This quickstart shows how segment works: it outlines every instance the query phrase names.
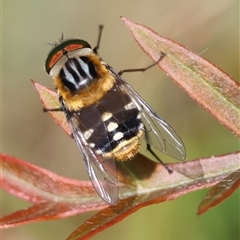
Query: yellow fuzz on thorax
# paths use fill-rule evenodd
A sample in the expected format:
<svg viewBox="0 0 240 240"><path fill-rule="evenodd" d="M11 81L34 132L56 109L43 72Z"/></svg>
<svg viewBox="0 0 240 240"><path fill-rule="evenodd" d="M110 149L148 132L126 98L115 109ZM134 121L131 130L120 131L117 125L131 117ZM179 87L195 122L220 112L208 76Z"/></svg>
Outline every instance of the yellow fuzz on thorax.
<svg viewBox="0 0 240 240"><path fill-rule="evenodd" d="M93 104L102 98L106 93L108 91L112 88L115 82L114 78L109 72L106 68L101 62L99 58L94 54L92 54L88 56L90 59L95 65L97 71L99 75L99 79L98 80L93 82L92 84L76 93L71 92L68 88L64 86L64 85L59 77L60 76L55 77L55 85L58 90L63 98L69 110L71 111L71 110L75 111Z"/></svg>

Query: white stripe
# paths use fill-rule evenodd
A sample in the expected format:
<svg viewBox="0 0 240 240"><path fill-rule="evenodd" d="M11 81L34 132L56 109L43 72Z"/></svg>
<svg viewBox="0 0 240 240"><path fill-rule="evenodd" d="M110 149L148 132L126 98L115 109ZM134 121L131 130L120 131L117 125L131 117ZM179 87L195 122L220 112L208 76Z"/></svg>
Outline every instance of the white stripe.
<svg viewBox="0 0 240 240"><path fill-rule="evenodd" d="M74 78L73 77L66 68L65 66L63 69L63 70L65 74L67 81L71 82L75 87L77 90L78 86Z"/></svg>
<svg viewBox="0 0 240 240"><path fill-rule="evenodd" d="M110 122L107 127L108 132L112 132L114 130L118 127L118 124L114 122Z"/></svg>
<svg viewBox="0 0 240 240"><path fill-rule="evenodd" d="M117 141L123 138L124 134L122 132L118 132L113 136L113 140L116 141Z"/></svg>
<svg viewBox="0 0 240 240"><path fill-rule="evenodd" d="M88 130L83 133L84 138L87 140L89 139L94 131L93 129L90 129Z"/></svg>
<svg viewBox="0 0 240 240"><path fill-rule="evenodd" d="M77 58L77 60L79 63L81 67L86 74L87 75L87 79L92 79L92 76L90 74L89 69L87 64L79 58Z"/></svg>
<svg viewBox="0 0 240 240"><path fill-rule="evenodd" d="M136 107L134 103L133 102L129 102L129 103L124 106L124 107L126 110L135 109Z"/></svg>
<svg viewBox="0 0 240 240"><path fill-rule="evenodd" d="M106 121L111 118L113 114L110 112L104 112L101 117L102 119L102 121Z"/></svg>

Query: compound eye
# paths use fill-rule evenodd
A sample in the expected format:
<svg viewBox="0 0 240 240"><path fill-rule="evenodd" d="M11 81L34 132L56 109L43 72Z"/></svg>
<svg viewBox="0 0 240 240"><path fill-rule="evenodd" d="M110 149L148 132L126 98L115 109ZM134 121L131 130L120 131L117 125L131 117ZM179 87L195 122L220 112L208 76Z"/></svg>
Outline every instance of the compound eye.
<svg viewBox="0 0 240 240"><path fill-rule="evenodd" d="M72 40L67 40L63 42L62 42L58 45L54 46L54 47L50 52L46 60L45 67L46 72L49 74L52 68L62 57L64 55L67 53L80 49L85 48L91 48L91 45L87 42L83 40L77 39L70 39Z"/></svg>

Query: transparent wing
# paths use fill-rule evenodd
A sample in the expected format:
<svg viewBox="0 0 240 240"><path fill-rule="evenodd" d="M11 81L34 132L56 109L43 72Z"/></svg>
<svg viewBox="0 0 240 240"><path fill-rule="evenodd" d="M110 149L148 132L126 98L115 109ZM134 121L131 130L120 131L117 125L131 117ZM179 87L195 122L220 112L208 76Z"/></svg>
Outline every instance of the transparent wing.
<svg viewBox="0 0 240 240"><path fill-rule="evenodd" d="M98 154L96 154L96 150L90 147L79 128L80 121L77 115L72 114L69 118L68 121L73 135L82 156L85 162L87 169L88 174L93 185L95 189L101 198L108 203L112 204L116 204L118 201L118 182L115 163L115 159L108 159L104 158L100 148ZM107 133L106 136L107 138Z"/></svg>
<svg viewBox="0 0 240 240"><path fill-rule="evenodd" d="M116 74L112 68L109 69L117 78L119 83L122 90L128 93L132 100L138 108L141 113L143 123L145 126L146 133L145 138L146 142L157 149L170 156L179 160L184 160L186 156L185 147L183 142L180 137L174 129L156 113L142 97L129 85L120 76Z"/></svg>

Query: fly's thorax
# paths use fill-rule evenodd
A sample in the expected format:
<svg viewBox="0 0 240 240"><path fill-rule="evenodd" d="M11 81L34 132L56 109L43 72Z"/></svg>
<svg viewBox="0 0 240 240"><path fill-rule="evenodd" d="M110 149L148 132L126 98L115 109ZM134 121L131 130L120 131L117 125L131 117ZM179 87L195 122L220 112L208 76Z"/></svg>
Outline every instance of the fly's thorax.
<svg viewBox="0 0 240 240"><path fill-rule="evenodd" d="M113 87L115 80L114 78L106 68L97 55L93 54L85 55L76 54L68 56L67 60L58 69L58 73L55 77L55 84L61 95L65 101L67 106L71 110L77 110L87 106L91 105L96 102L100 99Z"/></svg>

